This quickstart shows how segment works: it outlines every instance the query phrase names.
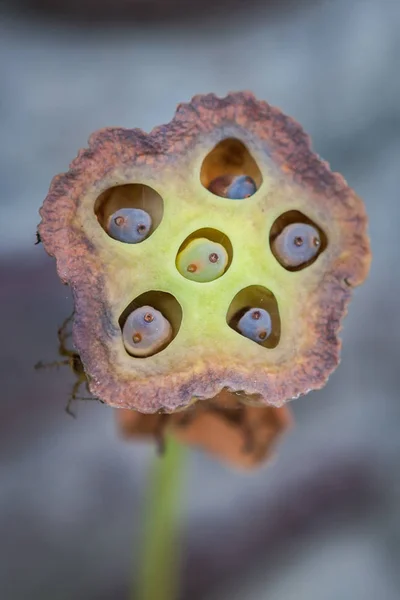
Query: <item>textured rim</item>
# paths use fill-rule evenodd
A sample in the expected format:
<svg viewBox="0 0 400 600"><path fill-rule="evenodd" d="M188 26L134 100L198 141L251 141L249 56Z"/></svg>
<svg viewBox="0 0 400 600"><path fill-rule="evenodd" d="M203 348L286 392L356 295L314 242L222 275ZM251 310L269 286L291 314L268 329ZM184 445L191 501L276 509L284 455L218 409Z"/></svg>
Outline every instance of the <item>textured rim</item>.
<svg viewBox="0 0 400 600"><path fill-rule="evenodd" d="M308 137L297 123L266 103L257 101L250 92L230 94L223 100L212 94L194 97L190 103L179 105L172 123L155 128L149 135L138 129L107 128L93 134L89 140L89 149L81 150L67 173L55 177L40 212L42 219L39 232L47 252L56 258L58 273L62 281L72 286L75 302L74 341L87 373L91 392L109 404L151 413L161 410L171 411L189 405L195 398L211 398L224 389L260 395L261 403L280 406L287 400L321 387L339 362L340 342L337 336L351 296L351 288L362 283L368 272L370 260L369 242L366 234L367 220L363 204L339 174L331 172L328 165L312 152ZM322 208L332 211L332 206L343 230L346 247L326 272L309 309L310 341L302 354L291 363L262 374L250 364L232 365L221 356L214 366L194 363L192 370L139 381L131 374L121 378L111 359L107 341L115 332L112 328L102 274L95 247L86 237L76 220L76 212L81 198L93 183L101 182L117 164L137 163L157 166L173 154L185 152L194 146L200 135L231 123L243 128L251 135L267 145L270 158L287 180L306 189L310 194L317 196Z"/></svg>

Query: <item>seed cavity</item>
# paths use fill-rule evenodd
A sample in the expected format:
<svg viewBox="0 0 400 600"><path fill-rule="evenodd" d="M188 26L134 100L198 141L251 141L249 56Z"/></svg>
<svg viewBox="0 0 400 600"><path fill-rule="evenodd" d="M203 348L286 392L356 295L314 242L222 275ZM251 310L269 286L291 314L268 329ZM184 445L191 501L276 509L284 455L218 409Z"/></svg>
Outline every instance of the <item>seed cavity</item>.
<svg viewBox="0 0 400 600"><path fill-rule="evenodd" d="M289 271L298 271L308 267L312 264L327 247L328 241L326 234L320 227L304 214L296 210L291 210L280 215L274 222L270 230L269 239L270 247L275 257L282 267Z"/></svg>
<svg viewBox="0 0 400 600"><path fill-rule="evenodd" d="M233 200L243 200L250 197L262 186L263 178L260 169L251 153L251 148L247 146L238 138L230 137L222 140L215 145L205 157L202 164L200 172L200 178L201 184L213 194L217 196Z"/></svg>
<svg viewBox="0 0 400 600"><path fill-rule="evenodd" d="M97 198L94 204L94 212L100 225L109 236L123 243L137 244L151 236L159 226L163 218L164 206L163 199L157 191L149 186L139 183L113 186L103 191ZM139 212L128 213L124 212L133 210Z"/></svg>
<svg viewBox="0 0 400 600"><path fill-rule="evenodd" d="M227 311L226 320L228 326L238 334L257 344L264 349L274 349L279 343L281 331L281 324L278 304L275 296L271 290L260 285L251 285L239 291L232 300ZM241 343L248 343L243 340Z"/></svg>

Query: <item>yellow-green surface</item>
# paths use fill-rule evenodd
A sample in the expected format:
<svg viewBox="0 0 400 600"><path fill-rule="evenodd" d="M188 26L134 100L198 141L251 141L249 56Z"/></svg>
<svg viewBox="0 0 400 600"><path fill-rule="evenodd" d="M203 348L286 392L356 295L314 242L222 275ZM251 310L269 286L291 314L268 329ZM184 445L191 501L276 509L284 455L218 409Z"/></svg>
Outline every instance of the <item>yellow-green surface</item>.
<svg viewBox="0 0 400 600"><path fill-rule="evenodd" d="M317 288L328 265L340 257L341 240L340 221L334 218L335 206L330 212L321 209L317 198L309 196L307 191L291 183L271 162L267 154L251 139L245 140L262 173L263 184L252 197L239 202L215 196L200 184L200 172L203 160L216 142L211 136L199 142L194 150L178 155L158 169L156 165L125 166L115 170L97 187L90 189L82 200L76 216L78 228L81 222L87 235L99 250L105 276L107 297L113 312L114 325L117 325L121 314L136 297L150 290L158 290L171 293L181 305L183 316L178 334L165 350L144 360L131 357L125 352L121 337L112 341L111 359L124 372L132 372L138 379L155 377L172 372L199 371L206 365L225 362L231 366L245 362L272 373L284 363L294 361L307 337L308 324L304 317L310 297ZM164 209L162 220L150 237L140 244L130 245L111 239L101 227L93 209L97 196L107 188L128 183L143 183L157 191L163 199ZM271 226L280 215L289 210L300 210L324 231L328 240L328 247L312 265L299 272L287 272L270 252L269 237ZM233 298L244 288L255 285L264 286L274 294L278 304L281 322L281 337L277 347L266 349L240 335L227 325L226 316ZM176 257L182 243L195 231L211 227L226 235L233 246L232 262L226 272L216 280L205 283L191 281L181 276L176 267Z"/></svg>

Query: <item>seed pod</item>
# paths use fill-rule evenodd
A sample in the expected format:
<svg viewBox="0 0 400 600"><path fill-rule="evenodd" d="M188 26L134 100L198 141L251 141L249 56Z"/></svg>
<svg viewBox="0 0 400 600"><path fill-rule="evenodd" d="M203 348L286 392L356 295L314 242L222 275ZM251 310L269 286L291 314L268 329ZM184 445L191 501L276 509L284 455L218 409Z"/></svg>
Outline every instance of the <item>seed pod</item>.
<svg viewBox="0 0 400 600"><path fill-rule="evenodd" d="M272 323L270 315L265 309L259 308L252 308L245 313L238 322L238 329L244 336L258 343L262 344L270 335L272 331Z"/></svg>
<svg viewBox="0 0 400 600"><path fill-rule="evenodd" d="M182 276L188 279L202 283L206 282L210 282L218 278L225 272L228 261L228 253L222 245L204 238L198 238L193 240L178 254L176 264L178 270Z"/></svg>
<svg viewBox="0 0 400 600"><path fill-rule="evenodd" d="M127 351L132 355L136 357L146 357L154 355L166 346L172 338L172 329L168 320L163 316L161 312L150 306L142 306L131 313L128 317L123 327L122 331L124 344Z"/></svg>
<svg viewBox="0 0 400 600"><path fill-rule="evenodd" d="M121 242L134 244L142 242L149 234L152 224L151 216L145 210L134 208L122 208L113 213L109 218L107 225L107 233L113 238Z"/></svg>
<svg viewBox="0 0 400 600"><path fill-rule="evenodd" d="M112 405L146 413L172 412L191 406L197 398L212 398L223 388L260 396L260 403L279 406L289 399L322 387L339 360L340 344L337 337L354 286L360 285L367 275L370 259L366 214L361 200L342 179L312 152L309 140L301 127L278 110L244 92L219 98L214 95L196 96L190 104L181 104L172 123L154 128L149 135L137 129L108 128L91 135L89 149L80 151L68 172L55 178L41 210L40 234L45 250L56 259L61 279L74 288L75 308L74 342L87 372L91 393ZM126 307L133 305L136 298L153 291L168 293L182 309L182 313L152 295L134 306L149 305L161 309L173 328L174 342L157 356L141 360L129 359L122 347L122 335L118 323L124 328ZM281 214L297 212L303 215L318 215L318 231L321 237L320 254L312 267L286 277L277 262L282 229L288 223L302 223L301 218L283 220L270 239L276 255L266 251L266 224L277 218ZM132 195L132 203L148 210L159 230L139 247L115 242L104 234L102 218L124 205L132 181L151 183L162 193L161 211L151 202L141 205ZM184 278L193 276L187 269L195 260L183 261L190 252L189 244L176 256L190 224L190 232L222 225L233 247L227 249L229 260L209 264L220 269L211 279L226 271L233 255L230 271L219 281L201 286ZM262 348L239 334L234 335L226 318L231 298L250 287L256 287L233 305L232 314L255 307L265 307L272 317L273 331ZM204 190L217 176L230 170L241 176L251 174L259 187L263 174L268 193L257 192L253 199L229 204ZM276 329L275 313L264 302L260 287L269 286L278 306L281 329ZM205 232L192 240L212 237ZM211 238L227 247L221 238ZM247 149L239 150L243 139Z"/></svg>
<svg viewBox="0 0 400 600"><path fill-rule="evenodd" d="M258 190L254 181L249 175L243 175L237 176L228 174L218 177L211 182L208 188L213 194L230 199L244 199L253 195Z"/></svg>
<svg viewBox="0 0 400 600"><path fill-rule="evenodd" d="M303 223L293 223L286 226L283 230L272 243L272 249L274 254L278 260L284 267L293 268L304 265L314 258L318 253L321 247L321 240L320 235L317 229L311 225Z"/></svg>

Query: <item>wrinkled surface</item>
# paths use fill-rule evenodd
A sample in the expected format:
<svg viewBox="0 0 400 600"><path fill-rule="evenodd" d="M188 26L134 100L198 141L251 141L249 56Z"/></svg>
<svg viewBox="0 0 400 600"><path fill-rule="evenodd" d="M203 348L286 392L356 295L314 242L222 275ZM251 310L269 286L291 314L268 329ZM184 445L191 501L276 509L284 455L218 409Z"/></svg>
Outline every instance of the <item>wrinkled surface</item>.
<svg viewBox="0 0 400 600"><path fill-rule="evenodd" d="M231 464L236 468L247 468L255 466L272 455L278 437L291 426L292 421L289 410L284 408L248 406L242 404L243 396L223 390L214 398L205 402L199 402L184 411L169 415L165 414L144 415L135 411L123 409L115 412L119 427L126 437L132 437L136 440L146 438L158 441L162 448L164 436L171 432L180 442L203 449L223 461Z"/></svg>

